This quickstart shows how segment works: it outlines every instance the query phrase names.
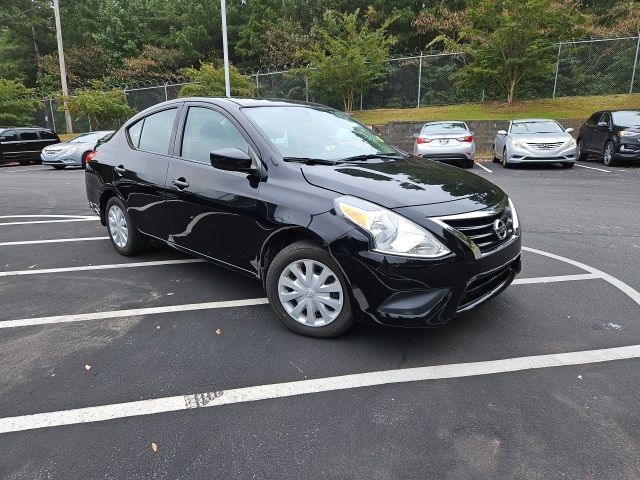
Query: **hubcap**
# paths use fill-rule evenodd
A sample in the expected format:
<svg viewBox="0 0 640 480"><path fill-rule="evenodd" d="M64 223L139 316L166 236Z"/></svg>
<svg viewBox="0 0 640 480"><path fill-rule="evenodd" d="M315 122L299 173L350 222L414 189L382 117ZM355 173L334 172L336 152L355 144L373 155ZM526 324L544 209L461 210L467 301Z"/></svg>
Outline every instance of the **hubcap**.
<svg viewBox="0 0 640 480"><path fill-rule="evenodd" d="M127 245L128 233L126 219L122 210L118 205L112 205L108 213L108 219L109 231L112 238L117 247L123 248Z"/></svg>
<svg viewBox="0 0 640 480"><path fill-rule="evenodd" d="M327 325L334 321L342 311L344 299L343 289L337 277L329 267L317 261L309 259L301 259L291 263L284 269L279 278L278 285L278 291L279 299L283 307L292 318L303 325L314 327L319 327Z"/></svg>
<svg viewBox="0 0 640 480"><path fill-rule="evenodd" d="M611 144L608 144L605 150L605 154L604 157L605 163L609 164L612 157L612 148Z"/></svg>

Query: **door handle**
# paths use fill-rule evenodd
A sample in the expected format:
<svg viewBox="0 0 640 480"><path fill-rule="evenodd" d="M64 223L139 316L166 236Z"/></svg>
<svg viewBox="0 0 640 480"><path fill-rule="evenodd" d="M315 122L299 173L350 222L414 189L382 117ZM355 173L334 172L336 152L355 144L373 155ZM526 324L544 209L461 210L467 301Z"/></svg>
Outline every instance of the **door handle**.
<svg viewBox="0 0 640 480"><path fill-rule="evenodd" d="M173 185L177 187L180 190L182 190L189 187L189 183L186 181L184 177L179 177L181 178L175 179L172 181Z"/></svg>
<svg viewBox="0 0 640 480"><path fill-rule="evenodd" d="M119 165L114 168L114 170L119 174L123 174L127 171L126 170L122 165Z"/></svg>

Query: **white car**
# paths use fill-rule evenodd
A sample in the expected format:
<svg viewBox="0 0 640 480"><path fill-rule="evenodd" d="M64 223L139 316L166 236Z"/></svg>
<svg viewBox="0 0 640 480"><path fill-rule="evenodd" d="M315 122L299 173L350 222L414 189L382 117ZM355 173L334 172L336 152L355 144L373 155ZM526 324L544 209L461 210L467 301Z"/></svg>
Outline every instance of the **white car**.
<svg viewBox="0 0 640 480"><path fill-rule="evenodd" d="M574 130L570 128L566 129L554 120L546 119L525 119L511 121L507 131L503 130L498 131L493 145L493 161L502 164L506 168L516 164L535 163L559 163L565 168L572 168L577 160L578 154L576 141L571 134Z"/></svg>
<svg viewBox="0 0 640 480"><path fill-rule="evenodd" d="M459 121L441 121L426 123L421 130L419 134L415 134L414 155L447 163L452 163L465 168L473 168L476 146L474 135L465 122Z"/></svg>

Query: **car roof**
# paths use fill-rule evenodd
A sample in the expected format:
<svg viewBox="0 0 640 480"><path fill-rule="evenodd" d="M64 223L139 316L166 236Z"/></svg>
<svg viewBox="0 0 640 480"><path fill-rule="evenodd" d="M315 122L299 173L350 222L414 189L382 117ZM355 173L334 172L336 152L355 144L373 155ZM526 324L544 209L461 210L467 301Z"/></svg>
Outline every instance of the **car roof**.
<svg viewBox="0 0 640 480"><path fill-rule="evenodd" d="M467 123L461 120L444 120L442 121L436 121L426 122L425 125L433 125L442 124L459 123L467 125L465 124Z"/></svg>
<svg viewBox="0 0 640 480"><path fill-rule="evenodd" d="M544 118L530 118L528 119L517 119L510 121L513 123L526 123L545 122L556 122L556 120Z"/></svg>

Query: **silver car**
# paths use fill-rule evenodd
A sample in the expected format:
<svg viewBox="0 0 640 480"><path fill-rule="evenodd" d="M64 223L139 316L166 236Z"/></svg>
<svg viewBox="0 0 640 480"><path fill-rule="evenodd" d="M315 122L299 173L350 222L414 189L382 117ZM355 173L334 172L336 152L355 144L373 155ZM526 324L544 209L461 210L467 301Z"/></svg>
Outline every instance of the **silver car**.
<svg viewBox="0 0 640 480"><path fill-rule="evenodd" d="M87 154L93 150L99 142L104 140L114 133L114 131L96 131L80 135L67 142L48 146L43 149L41 155L42 164L51 166L56 169L63 169L68 166L80 166L85 167L85 159Z"/></svg>
<svg viewBox="0 0 640 480"><path fill-rule="evenodd" d="M417 156L448 163L453 163L466 168L472 168L474 164L476 145L473 133L465 122L459 121L441 121L426 123L418 134L414 134L415 139L414 148L414 154Z"/></svg>
<svg viewBox="0 0 640 480"><path fill-rule="evenodd" d="M494 142L493 153L493 162L500 163L506 168L516 164L533 163L559 163L565 168L573 168L578 155L576 141L571 134L572 128L565 129L558 122L548 119L524 119L511 121L507 131L503 130L498 131Z"/></svg>

